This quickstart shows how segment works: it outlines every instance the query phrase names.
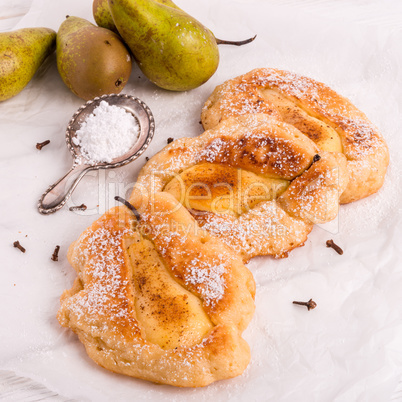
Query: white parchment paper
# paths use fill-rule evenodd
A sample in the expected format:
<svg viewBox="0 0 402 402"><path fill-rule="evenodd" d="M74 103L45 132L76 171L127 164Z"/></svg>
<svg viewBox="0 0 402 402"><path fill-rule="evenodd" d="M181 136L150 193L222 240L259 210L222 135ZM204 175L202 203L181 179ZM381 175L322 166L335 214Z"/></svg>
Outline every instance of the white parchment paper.
<svg viewBox="0 0 402 402"><path fill-rule="evenodd" d="M53 54L23 92L0 105L1 161L1 223L0 238L2 261L0 272L0 368L32 378L65 397L81 401L221 401L389 401L402 375L402 271L400 254L402 234L401 182L402 150L401 120L402 6L399 1L301 1L181 0L176 3L209 27L218 38L243 39L258 34L254 42L241 48L220 46L221 61L217 72L205 85L190 92L174 93L162 90L151 84L136 67L124 92L140 97L153 111L156 122L155 138L144 156L128 166L113 171L92 173L84 179L65 208L51 216L40 216L35 205L43 192L70 168L72 160L65 145L64 130L73 113L83 103L65 87L58 74ZM217 84L255 68L264 66L281 68L307 75L324 82L352 100L380 128L390 148L391 161L384 187L376 194L364 200L342 207L336 221L314 229L304 247L294 250L287 259L256 258L248 264L257 281L256 314L244 335L252 349L252 361L243 376L201 389L182 389L154 384L109 373L91 361L74 334L60 327L55 317L62 291L70 287L75 275L66 260L67 247L97 217L114 204L113 195L127 195L146 156L151 156L165 145L168 137L195 136L203 132L199 123L201 107ZM93 21L90 0L34 0L28 14L19 21L17 27L45 26L57 30L66 15L76 15ZM310 311L292 304L292 300L307 300L312 298L318 303L317 309ZM325 241L331 238L344 249L342 257L325 247ZM68 206L82 204L89 206L85 213L68 211ZM59 262L50 261L56 243L61 246ZM24 255L11 246L18 239L27 250ZM48 139L52 142L41 151L37 151L34 144Z"/></svg>

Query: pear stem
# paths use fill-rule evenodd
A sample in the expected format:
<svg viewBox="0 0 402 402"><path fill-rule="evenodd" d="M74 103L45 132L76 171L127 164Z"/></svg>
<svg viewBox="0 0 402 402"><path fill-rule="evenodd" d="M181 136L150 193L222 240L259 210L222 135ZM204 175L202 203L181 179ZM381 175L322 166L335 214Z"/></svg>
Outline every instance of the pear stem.
<svg viewBox="0 0 402 402"><path fill-rule="evenodd" d="M141 217L138 211L137 210L131 203L119 196L115 196L114 198L115 200L120 202L124 204L127 208L131 210L131 211L134 215L136 217L137 221L140 221Z"/></svg>
<svg viewBox="0 0 402 402"><path fill-rule="evenodd" d="M223 44L233 45L237 46L241 46L247 44L251 42L255 39L257 35L254 36L254 37L241 41L229 41L223 40L216 38L216 41L218 45Z"/></svg>

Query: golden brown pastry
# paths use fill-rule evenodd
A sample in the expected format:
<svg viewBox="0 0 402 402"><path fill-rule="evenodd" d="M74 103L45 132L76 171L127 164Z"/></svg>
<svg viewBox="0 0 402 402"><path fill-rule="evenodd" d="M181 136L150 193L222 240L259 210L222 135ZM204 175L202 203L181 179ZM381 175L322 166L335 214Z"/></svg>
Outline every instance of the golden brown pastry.
<svg viewBox="0 0 402 402"><path fill-rule="evenodd" d="M195 138L183 138L173 142L152 158L142 169L131 197L135 201L145 193L144 206L148 196L160 191L171 193L178 201L178 205L183 205L190 210L202 228L221 239L241 255L244 261L258 255L271 255L283 258L293 248L303 245L314 224L330 221L337 216L340 196L347 184L346 160L342 154L320 151L314 142L305 136L295 127L264 114L251 114L226 119L212 129Z"/></svg>
<svg viewBox="0 0 402 402"><path fill-rule="evenodd" d="M241 375L250 360L249 345L240 337L254 313L255 284L251 274L236 254L219 240L202 231L184 207L177 208L177 203L172 196L166 193L154 193L152 202L141 214L139 223L127 207L113 208L90 226L69 248L68 259L78 274L73 286L62 295L58 319L62 326L72 328L84 345L89 356L98 364L114 372L160 383L184 387L205 386L215 381Z"/></svg>
<svg viewBox="0 0 402 402"><path fill-rule="evenodd" d="M265 113L281 121L291 124L316 143L321 150L342 153L346 156L348 172L350 177L348 186L341 196L341 203L351 202L373 194L382 186L389 161L389 153L385 142L378 130L361 111L356 108L349 100L334 91L324 84L309 78L286 71L268 68L260 68L225 82L217 87L206 102L202 111L202 124L205 129L211 129L225 118L251 113Z"/></svg>

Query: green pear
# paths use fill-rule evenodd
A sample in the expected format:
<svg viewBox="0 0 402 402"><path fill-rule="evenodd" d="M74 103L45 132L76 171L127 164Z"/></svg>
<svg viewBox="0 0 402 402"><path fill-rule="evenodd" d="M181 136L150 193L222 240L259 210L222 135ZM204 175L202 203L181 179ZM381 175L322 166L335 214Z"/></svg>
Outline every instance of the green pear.
<svg viewBox="0 0 402 402"><path fill-rule="evenodd" d="M18 30L6 33L0 33L0 102L17 95L29 82L48 55L54 51L56 39L56 32L47 28L24 28Z"/></svg>
<svg viewBox="0 0 402 402"><path fill-rule="evenodd" d="M212 32L191 16L186 13L169 0L108 0L111 15L120 35L130 48L142 72L154 83L162 88L175 91L183 91L195 88L206 82L215 72L219 63L219 57L218 44L226 44L241 45L251 42L255 37L239 42L223 41L215 38Z"/></svg>
<svg viewBox="0 0 402 402"><path fill-rule="evenodd" d="M216 40L212 32L195 19L177 7L167 3L163 4L155 0L109 0L109 6L115 24L122 38L130 48L142 72L154 83L162 88L175 91L183 91L195 88L206 82L216 71L219 61L219 53Z"/></svg>
<svg viewBox="0 0 402 402"><path fill-rule="evenodd" d="M125 86L130 76L132 68L132 61L129 51L121 40L119 36L107 29L96 26L84 19L71 16L62 23L58 31L56 53L58 70L63 81L72 92L83 99L88 100L104 94L119 93Z"/></svg>
<svg viewBox="0 0 402 402"><path fill-rule="evenodd" d="M108 29L116 33L118 33L117 29L115 25L109 9L108 0L93 0L93 16L95 21L98 26Z"/></svg>

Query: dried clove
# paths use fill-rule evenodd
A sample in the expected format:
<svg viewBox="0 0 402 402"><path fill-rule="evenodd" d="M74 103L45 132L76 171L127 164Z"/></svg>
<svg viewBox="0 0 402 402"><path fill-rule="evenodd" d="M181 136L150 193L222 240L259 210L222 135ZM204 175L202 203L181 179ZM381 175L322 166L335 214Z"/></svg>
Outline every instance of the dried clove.
<svg viewBox="0 0 402 402"><path fill-rule="evenodd" d="M21 252L25 253L26 249L18 242L20 241L15 241L13 244L14 247L19 249Z"/></svg>
<svg viewBox="0 0 402 402"><path fill-rule="evenodd" d="M340 255L344 254L342 248L338 246L338 245L334 243L332 239L326 241L326 245L328 248L332 248Z"/></svg>
<svg viewBox="0 0 402 402"><path fill-rule="evenodd" d="M135 207L129 202L121 197L117 196L115 196L114 199L122 203L128 208L132 211L135 216L138 222L141 218L140 215Z"/></svg>
<svg viewBox="0 0 402 402"><path fill-rule="evenodd" d="M307 302L305 302L293 301L293 304L304 306L306 306L308 310L308 311L315 308L317 306L316 302L315 302L311 299Z"/></svg>
<svg viewBox="0 0 402 402"><path fill-rule="evenodd" d="M36 149L41 150L42 148L50 143L50 140L46 140L46 141L39 143L36 144Z"/></svg>
<svg viewBox="0 0 402 402"><path fill-rule="evenodd" d="M58 255L60 248L59 244L58 246L57 244L51 258L52 261L58 261Z"/></svg>
<svg viewBox="0 0 402 402"><path fill-rule="evenodd" d="M79 210L84 211L88 208L87 207L85 204L82 204L78 206L73 206L68 209L71 211L75 211Z"/></svg>

